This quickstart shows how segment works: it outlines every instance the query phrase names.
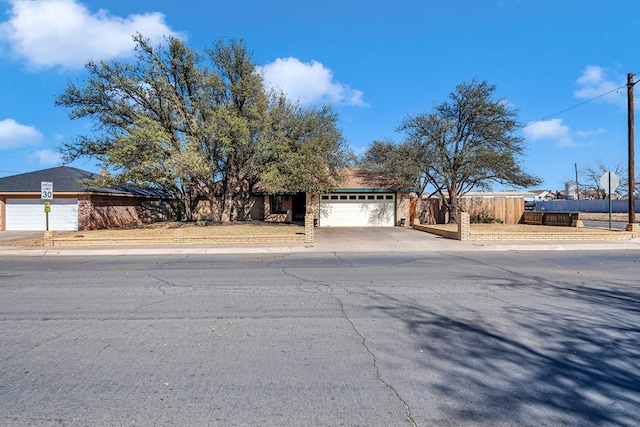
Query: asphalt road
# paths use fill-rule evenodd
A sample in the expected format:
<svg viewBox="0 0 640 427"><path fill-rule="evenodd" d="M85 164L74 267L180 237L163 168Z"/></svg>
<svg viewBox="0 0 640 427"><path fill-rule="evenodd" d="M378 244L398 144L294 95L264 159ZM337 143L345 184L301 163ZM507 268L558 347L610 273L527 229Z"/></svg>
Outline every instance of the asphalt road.
<svg viewBox="0 0 640 427"><path fill-rule="evenodd" d="M640 255L639 251L573 252L526 252L490 253L324 253L285 255L0 258L0 426L163 425L196 426L507 426L635 426L640 424Z"/></svg>

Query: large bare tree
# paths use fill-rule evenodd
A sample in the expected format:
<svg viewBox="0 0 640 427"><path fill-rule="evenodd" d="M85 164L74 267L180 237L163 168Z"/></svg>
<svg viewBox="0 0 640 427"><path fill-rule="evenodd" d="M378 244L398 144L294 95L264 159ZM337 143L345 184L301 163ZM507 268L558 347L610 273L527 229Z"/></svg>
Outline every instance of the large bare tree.
<svg viewBox="0 0 640 427"><path fill-rule="evenodd" d="M628 190L629 179L628 181L628 168L621 163L614 163L608 164L600 161L595 164L589 165L580 170L581 182L579 183L580 187L580 194L597 199L608 199L608 194L601 185L600 180L604 173L611 172L617 175L620 179L620 183L615 192L623 194Z"/></svg>

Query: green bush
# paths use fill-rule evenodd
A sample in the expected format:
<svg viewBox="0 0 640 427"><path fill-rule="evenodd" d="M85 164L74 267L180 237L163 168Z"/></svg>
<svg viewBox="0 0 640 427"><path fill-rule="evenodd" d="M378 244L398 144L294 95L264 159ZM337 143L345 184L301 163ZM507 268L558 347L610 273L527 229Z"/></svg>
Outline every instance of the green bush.
<svg viewBox="0 0 640 427"><path fill-rule="evenodd" d="M171 217L173 221L179 222L183 221L185 213L185 208L183 203L179 201L178 201L171 203Z"/></svg>
<svg viewBox="0 0 640 427"><path fill-rule="evenodd" d="M474 215L470 216L470 223L483 224L499 223L503 223L504 222L500 219L499 219L484 215Z"/></svg>

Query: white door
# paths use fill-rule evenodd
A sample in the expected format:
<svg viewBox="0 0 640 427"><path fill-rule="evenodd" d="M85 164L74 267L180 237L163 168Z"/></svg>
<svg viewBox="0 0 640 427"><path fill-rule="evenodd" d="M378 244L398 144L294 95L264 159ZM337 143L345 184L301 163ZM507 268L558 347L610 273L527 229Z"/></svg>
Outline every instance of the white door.
<svg viewBox="0 0 640 427"><path fill-rule="evenodd" d="M40 199L6 199L6 230L46 230L46 215L44 211L44 201ZM51 210L49 214L49 230L70 231L75 231L78 227L78 203L77 199L72 199L53 199L51 202Z"/></svg>
<svg viewBox="0 0 640 427"><path fill-rule="evenodd" d="M324 227L330 227L351 226L355 227L370 226L395 226L395 194L366 194L336 194L322 195L320 201L320 211L319 226Z"/></svg>

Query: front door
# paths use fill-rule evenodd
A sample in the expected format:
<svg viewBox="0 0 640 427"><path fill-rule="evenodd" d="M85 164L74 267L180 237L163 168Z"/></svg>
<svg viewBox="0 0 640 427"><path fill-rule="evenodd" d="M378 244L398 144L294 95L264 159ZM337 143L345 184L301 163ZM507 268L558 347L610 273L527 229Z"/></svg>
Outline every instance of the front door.
<svg viewBox="0 0 640 427"><path fill-rule="evenodd" d="M292 205L292 222L304 222L306 210L306 193L298 193L293 196Z"/></svg>

